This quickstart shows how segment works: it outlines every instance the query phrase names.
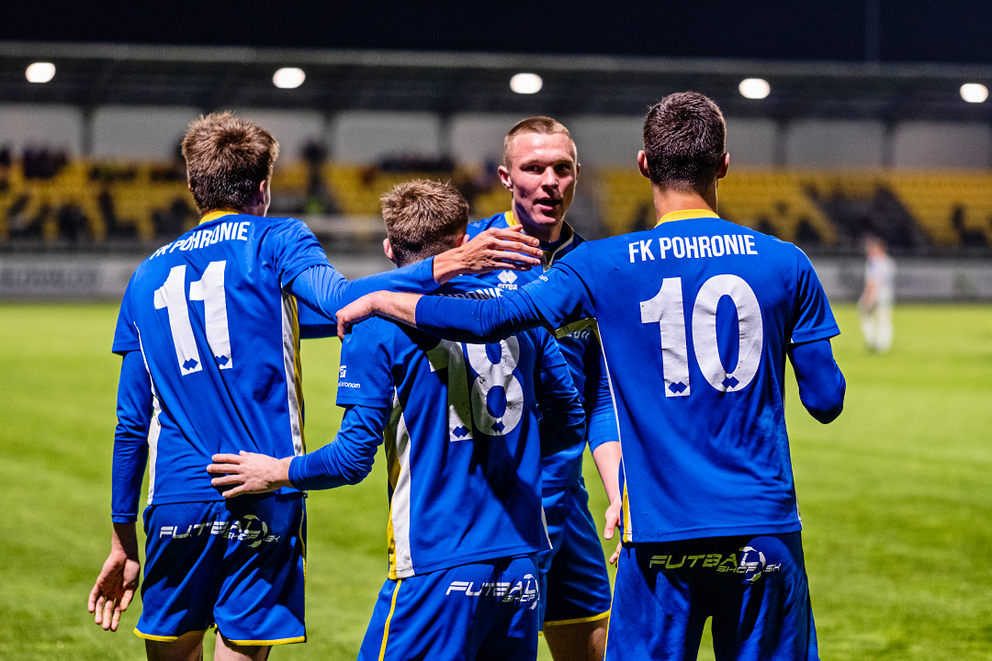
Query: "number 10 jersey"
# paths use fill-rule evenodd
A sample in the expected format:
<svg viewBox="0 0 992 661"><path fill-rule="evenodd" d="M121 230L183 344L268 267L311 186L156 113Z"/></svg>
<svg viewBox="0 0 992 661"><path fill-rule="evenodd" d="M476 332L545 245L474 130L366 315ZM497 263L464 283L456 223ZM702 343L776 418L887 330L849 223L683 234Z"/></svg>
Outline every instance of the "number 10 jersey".
<svg viewBox="0 0 992 661"><path fill-rule="evenodd" d="M309 267L328 263L319 242L300 220L242 215L231 212L210 214L195 229L156 251L136 268L123 299L113 344L114 353L141 350L150 376L153 408L148 437L150 469L149 504L222 500L218 489L211 486L206 467L214 453L236 453L241 449L281 457L304 453L302 398L296 299L281 288Z"/></svg>
<svg viewBox="0 0 992 661"><path fill-rule="evenodd" d="M801 530L784 415L785 359L790 346L828 338L840 333L820 283L806 255L795 246L718 218L709 212L695 210L667 216L656 228L583 244L564 257L542 279L523 288L549 325L567 331L569 322L589 315L597 318L616 408L623 455L621 482L624 498L624 541L657 542L736 535L786 533Z"/></svg>

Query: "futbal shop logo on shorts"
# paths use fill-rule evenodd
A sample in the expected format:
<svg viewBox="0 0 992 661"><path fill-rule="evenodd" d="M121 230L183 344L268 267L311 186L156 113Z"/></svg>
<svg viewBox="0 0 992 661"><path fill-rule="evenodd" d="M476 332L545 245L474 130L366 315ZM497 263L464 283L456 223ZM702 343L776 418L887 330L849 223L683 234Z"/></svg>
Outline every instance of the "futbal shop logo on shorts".
<svg viewBox="0 0 992 661"><path fill-rule="evenodd" d="M532 574L526 574L523 579L512 586L510 582L488 582L482 583L476 588L474 582L460 581L452 581L446 592L446 596L456 593L461 593L468 597L494 597L506 603L516 602L523 605L530 604L529 609L536 608L539 598L539 584Z"/></svg>
<svg viewBox="0 0 992 661"><path fill-rule="evenodd" d="M179 532L179 526L164 526L160 528L159 539L166 537L178 540L196 537L207 534L248 543L249 548L256 548L263 543L271 543L280 541L281 536L268 534L269 529L266 523L254 515L246 515L239 520L225 521L215 521L189 525L184 532Z"/></svg>
<svg viewBox="0 0 992 661"><path fill-rule="evenodd" d="M732 573L748 575L748 580L755 582L764 574L781 570L781 563L769 565L764 554L750 546L745 546L739 550L739 560L737 552L725 555L719 554L707 554L675 556L671 555L652 555L649 562L649 568L654 569L711 569L719 573Z"/></svg>

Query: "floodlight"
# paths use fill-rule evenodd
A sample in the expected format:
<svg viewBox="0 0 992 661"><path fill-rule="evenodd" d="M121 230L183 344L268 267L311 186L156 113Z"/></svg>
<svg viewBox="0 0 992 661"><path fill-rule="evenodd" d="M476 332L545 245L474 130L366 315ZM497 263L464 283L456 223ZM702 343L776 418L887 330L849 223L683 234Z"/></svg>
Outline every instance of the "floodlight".
<svg viewBox="0 0 992 661"><path fill-rule="evenodd" d="M32 83L46 83L52 80L55 74L56 69L54 63L44 62L35 62L28 66L25 73L27 80Z"/></svg>
<svg viewBox="0 0 992 661"><path fill-rule="evenodd" d="M305 81L305 74L302 69L293 67L287 67L277 70L273 77L273 82L276 87L283 89L291 89L298 88Z"/></svg>
<svg viewBox="0 0 992 661"><path fill-rule="evenodd" d="M988 99L989 93L988 89L985 85L977 83L969 83L961 86L960 90L960 94L963 100L969 103L983 103Z"/></svg>
<svg viewBox="0 0 992 661"><path fill-rule="evenodd" d="M511 90L519 94L534 94L540 91L543 86L543 80L539 75L531 73L518 73L511 78L510 85Z"/></svg>
<svg viewBox="0 0 992 661"><path fill-rule="evenodd" d="M766 80L759 78L749 78L743 80L739 85L739 90L743 97L750 99L764 99L770 94L770 85Z"/></svg>

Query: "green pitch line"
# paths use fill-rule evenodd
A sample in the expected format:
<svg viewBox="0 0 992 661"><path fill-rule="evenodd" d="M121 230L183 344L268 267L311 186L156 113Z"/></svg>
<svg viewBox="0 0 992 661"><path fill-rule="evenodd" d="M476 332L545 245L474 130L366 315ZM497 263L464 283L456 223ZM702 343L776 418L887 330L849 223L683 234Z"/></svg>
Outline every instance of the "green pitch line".
<svg viewBox="0 0 992 661"><path fill-rule="evenodd" d="M833 341L836 355L849 383L845 413L832 425L822 426L803 412L794 386L789 383L787 410L815 614L823 659L961 660L990 658L992 650L992 492L992 306L897 306L893 352L874 356L864 351L853 306L836 309L843 335ZM140 601L125 614L118 634L103 633L86 611L86 598L109 547L110 468L118 360L109 351L116 315L116 305L0 304L0 623L0 659L143 659L143 643L130 633L139 615ZM386 479L379 460L372 476L360 485L314 494L309 500L308 617L309 643L275 650L272 659L354 659L385 570ZM305 341L303 354L308 446L312 450L332 439L341 415L334 405L338 341ZM586 462L586 477L597 519L606 506L591 460ZM713 658L707 641L699 658Z"/></svg>

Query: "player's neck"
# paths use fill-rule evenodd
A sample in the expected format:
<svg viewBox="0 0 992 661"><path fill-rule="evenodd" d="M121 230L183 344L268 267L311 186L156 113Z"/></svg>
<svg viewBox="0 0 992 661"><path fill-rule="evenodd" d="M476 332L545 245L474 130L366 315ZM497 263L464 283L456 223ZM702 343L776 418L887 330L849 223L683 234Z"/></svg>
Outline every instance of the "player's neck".
<svg viewBox="0 0 992 661"><path fill-rule="evenodd" d="M702 194L696 191L688 192L652 185L653 199L657 219L669 213L694 209L707 209L717 214L717 205L716 186L709 187Z"/></svg>

